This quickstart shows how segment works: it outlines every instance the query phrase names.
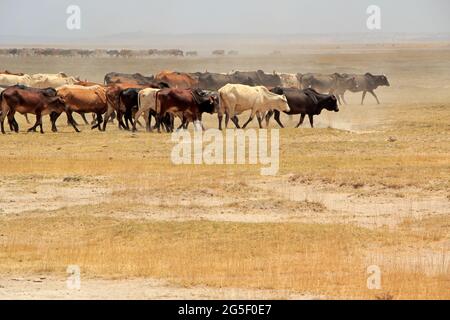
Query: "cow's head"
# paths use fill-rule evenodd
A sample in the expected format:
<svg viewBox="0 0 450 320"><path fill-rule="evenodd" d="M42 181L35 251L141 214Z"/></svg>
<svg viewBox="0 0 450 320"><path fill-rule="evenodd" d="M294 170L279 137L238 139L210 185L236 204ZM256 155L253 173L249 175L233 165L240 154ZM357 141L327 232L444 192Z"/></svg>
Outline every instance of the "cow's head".
<svg viewBox="0 0 450 320"><path fill-rule="evenodd" d="M278 105L277 104L278 110L288 113L286 112L290 112L290 107L289 107L287 99L285 95L284 94L282 95L277 95Z"/></svg>
<svg viewBox="0 0 450 320"><path fill-rule="evenodd" d="M323 106L326 110L330 111L339 112L339 109L336 96L334 95L330 95L330 96L323 100Z"/></svg>
<svg viewBox="0 0 450 320"><path fill-rule="evenodd" d="M385 75L381 75L377 77L377 84L380 86L390 86L390 84L386 76Z"/></svg>
<svg viewBox="0 0 450 320"><path fill-rule="evenodd" d="M219 98L217 93L215 92L209 92L208 95L208 100L205 102L201 104L201 111L204 112L211 113L209 114L217 113L219 108Z"/></svg>

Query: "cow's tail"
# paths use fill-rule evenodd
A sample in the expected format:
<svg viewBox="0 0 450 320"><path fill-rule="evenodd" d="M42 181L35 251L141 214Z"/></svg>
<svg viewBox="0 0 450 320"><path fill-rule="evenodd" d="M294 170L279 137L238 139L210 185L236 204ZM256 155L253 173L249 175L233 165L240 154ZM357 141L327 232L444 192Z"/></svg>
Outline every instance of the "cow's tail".
<svg viewBox="0 0 450 320"><path fill-rule="evenodd" d="M223 103L224 103L223 95L222 91L219 90L218 94L219 98L218 110L218 114L220 114L222 113L223 116L224 110L225 112L224 107Z"/></svg>
<svg viewBox="0 0 450 320"><path fill-rule="evenodd" d="M158 90L155 94L155 110L156 120L156 124L158 128L159 131L160 129L162 117L160 114L160 108L158 108L158 102L159 92Z"/></svg>
<svg viewBox="0 0 450 320"><path fill-rule="evenodd" d="M124 107L123 98L123 93L124 91L122 90L119 92L117 104L118 110L121 110L122 108L123 105Z"/></svg>
<svg viewBox="0 0 450 320"><path fill-rule="evenodd" d="M142 92L138 92L138 99L137 103L138 113L139 111L140 109L141 111L141 95L140 93Z"/></svg>
<svg viewBox="0 0 450 320"><path fill-rule="evenodd" d="M9 106L7 104L6 100L4 99L3 98L4 91L0 92L0 116L2 115L3 111L4 108L6 111L4 116L6 117L7 114L9 110ZM5 104L5 108L4 106Z"/></svg>

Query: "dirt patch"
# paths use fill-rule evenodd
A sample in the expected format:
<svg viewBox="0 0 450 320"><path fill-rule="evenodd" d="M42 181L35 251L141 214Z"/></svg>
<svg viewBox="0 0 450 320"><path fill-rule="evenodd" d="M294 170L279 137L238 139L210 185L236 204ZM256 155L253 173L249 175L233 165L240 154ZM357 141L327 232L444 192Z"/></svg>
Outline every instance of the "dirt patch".
<svg viewBox="0 0 450 320"><path fill-rule="evenodd" d="M104 200L110 193L109 189L100 185L98 178L83 178L75 176L69 176L62 178L44 178L29 176L31 177L12 178L2 181L0 188L0 214L19 214L25 212L40 210L45 211L55 210L60 208L81 205L85 205L99 203Z"/></svg>
<svg viewBox="0 0 450 320"><path fill-rule="evenodd" d="M19 299L61 299L66 300L77 299L107 299L115 300L128 299L141 299L139 300L151 299L155 300L162 299L223 299L227 300L242 299L288 299L303 300L320 299L325 297L308 294L303 294L285 290L257 290L238 288L227 288L195 287L189 288L172 285L164 281L150 278L121 280L89 279L81 279L81 283L80 290L67 289L66 279L54 277L41 276L25 277L14 277L8 276L8 278L2 277L0 280L0 300Z"/></svg>
<svg viewBox="0 0 450 320"><path fill-rule="evenodd" d="M421 219L435 215L450 214L450 202L447 197L434 195L418 197L376 196L372 197L366 196L362 197L355 193L333 192L320 187L296 182L291 175L286 175L288 176L255 182L250 185L266 190L270 190L273 194L290 201L304 202L307 201L321 204L325 207L333 209L330 210L317 211L313 214L307 216L303 215L295 217L300 221L314 223L352 223L366 227L375 227L386 226L393 227L408 218ZM360 188L355 185L355 189Z"/></svg>

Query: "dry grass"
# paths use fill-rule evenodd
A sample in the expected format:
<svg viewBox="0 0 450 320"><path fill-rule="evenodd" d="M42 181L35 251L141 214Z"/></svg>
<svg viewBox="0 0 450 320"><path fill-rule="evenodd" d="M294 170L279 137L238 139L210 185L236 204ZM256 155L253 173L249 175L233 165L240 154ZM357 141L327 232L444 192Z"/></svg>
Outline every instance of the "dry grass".
<svg viewBox="0 0 450 320"><path fill-rule="evenodd" d="M105 218L94 218L88 214L92 208L79 208L77 215L69 214L67 209L53 212L51 217L9 219L0 226L1 242L0 267L3 273L63 273L68 264L79 264L84 277L128 278L133 277L162 277L186 286L203 285L218 287L236 287L292 290L342 298L373 298L388 293L396 299L449 298L448 287L448 272L429 276L424 269L406 271L395 266L380 265L382 272L382 290L368 290L366 284L368 261L363 258L377 247L393 250L413 243L415 247L423 246L431 242L448 240L448 226L432 237L425 230L394 232L383 230L375 231L348 225L284 224L259 224L200 222L155 222L127 221ZM440 218L424 222L435 226L441 224L446 219ZM445 272L450 271L448 264Z"/></svg>

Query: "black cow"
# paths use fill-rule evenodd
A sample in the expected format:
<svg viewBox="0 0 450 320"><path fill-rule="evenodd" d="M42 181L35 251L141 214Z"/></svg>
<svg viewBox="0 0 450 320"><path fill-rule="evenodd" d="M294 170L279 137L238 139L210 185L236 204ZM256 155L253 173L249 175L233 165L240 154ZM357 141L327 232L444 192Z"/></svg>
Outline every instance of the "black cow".
<svg viewBox="0 0 450 320"><path fill-rule="evenodd" d="M330 111L338 112L339 110L336 97L334 95L326 94L321 94L313 89L300 89L275 87L270 91L274 93L286 96L290 110L290 111L285 113L289 115L301 114L300 120L296 127L297 128L302 124L306 114L309 118L311 127L313 128L313 116L321 113L323 109ZM275 114L275 119L282 128L284 127L280 120L280 112L276 110L272 111L269 111L266 116L266 124L268 124L272 114Z"/></svg>
<svg viewBox="0 0 450 320"><path fill-rule="evenodd" d="M125 110L124 116L125 120L125 126L128 131L129 129L129 123L133 124L133 120L132 119L134 114L137 110L138 106L138 95L142 88L130 88L128 89L122 90L119 95L119 100ZM141 125L138 121L137 122Z"/></svg>
<svg viewBox="0 0 450 320"><path fill-rule="evenodd" d="M349 91L354 92L363 92L362 96L361 105L363 105L366 93L368 92L372 94L376 100L378 105L380 104L379 100L374 91L376 89L380 86L390 86L390 83L385 75L372 75L371 73L367 73L363 75L347 75L354 77L356 82L356 86L348 89Z"/></svg>

